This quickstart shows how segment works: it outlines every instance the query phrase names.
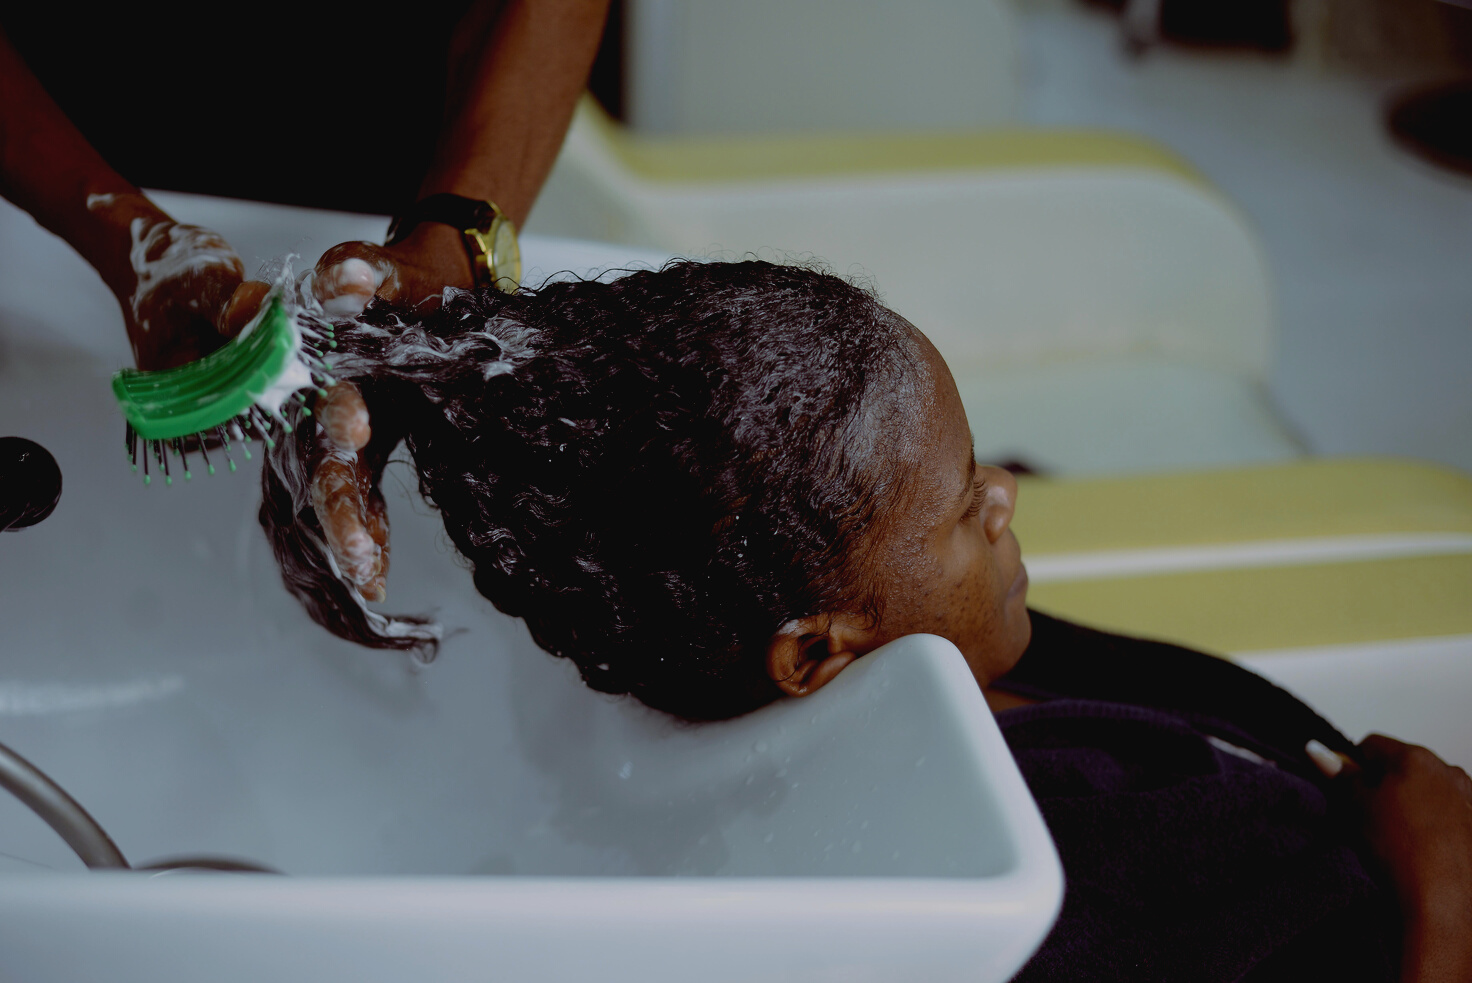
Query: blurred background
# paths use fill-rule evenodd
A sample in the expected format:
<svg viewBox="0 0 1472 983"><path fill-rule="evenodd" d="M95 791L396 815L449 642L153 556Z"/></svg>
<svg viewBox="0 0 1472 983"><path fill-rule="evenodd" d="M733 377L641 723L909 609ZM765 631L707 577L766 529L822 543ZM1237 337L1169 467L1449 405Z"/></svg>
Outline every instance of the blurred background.
<svg viewBox="0 0 1472 983"><path fill-rule="evenodd" d="M623 0L616 5L590 87L610 116L657 148L744 136L925 132L1057 128L1112 131L1144 138L1179 156L1242 216L1261 248L1269 286L1271 338L1265 373L1266 398L1283 429L1309 453L1413 455L1472 471L1472 86L1472 8L1432 0L835 0L720 2L716 0ZM588 235L590 229L558 225L556 180L543 199L552 230ZM684 245L653 235L644 244L674 249Z"/></svg>

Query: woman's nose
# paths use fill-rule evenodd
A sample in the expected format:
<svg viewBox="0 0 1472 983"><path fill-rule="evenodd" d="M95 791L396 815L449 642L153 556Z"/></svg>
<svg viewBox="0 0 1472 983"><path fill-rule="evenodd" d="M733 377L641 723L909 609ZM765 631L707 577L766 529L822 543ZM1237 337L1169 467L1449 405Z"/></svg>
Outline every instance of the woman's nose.
<svg viewBox="0 0 1472 983"><path fill-rule="evenodd" d="M993 466L982 466L980 470L986 483L986 500L983 527L988 538L993 544L1004 534L1014 516L1018 490L1015 477L1005 469Z"/></svg>

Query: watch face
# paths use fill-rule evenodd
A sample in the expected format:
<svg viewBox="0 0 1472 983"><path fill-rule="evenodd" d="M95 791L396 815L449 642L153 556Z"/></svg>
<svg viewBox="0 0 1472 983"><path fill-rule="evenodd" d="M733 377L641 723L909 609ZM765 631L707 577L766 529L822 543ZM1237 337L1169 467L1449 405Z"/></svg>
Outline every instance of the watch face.
<svg viewBox="0 0 1472 983"><path fill-rule="evenodd" d="M491 254L494 273L499 288L508 292L515 292L519 284L522 272L518 241L513 223L503 218L493 223L491 231Z"/></svg>

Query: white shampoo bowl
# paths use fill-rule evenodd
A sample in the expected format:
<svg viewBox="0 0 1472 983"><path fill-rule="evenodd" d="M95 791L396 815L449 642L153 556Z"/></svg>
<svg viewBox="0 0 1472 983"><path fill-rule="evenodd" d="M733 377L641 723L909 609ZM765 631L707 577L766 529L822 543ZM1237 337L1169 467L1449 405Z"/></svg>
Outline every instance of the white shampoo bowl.
<svg viewBox="0 0 1472 983"><path fill-rule="evenodd" d="M684 726L631 702L595 694L477 594L401 464L386 479L394 528L393 611L434 611L455 633L432 668L413 672L402 656L354 648L313 625L283 588L256 520L259 460L211 478L145 488L127 466L108 378L127 353L114 301L69 250L6 205L0 218L0 432L36 439L57 457L66 482L56 513L35 527L0 537L0 739L47 772L90 811L134 864L197 854L251 859L290 875L91 873L20 803L0 794L0 977L31 980L640 980L1006 980L1044 937L1061 901L1061 870L1043 824L961 656L941 638L910 636L857 663L824 692L718 725ZM381 235L382 220L171 196L165 206L265 255L301 247L307 261L340 238ZM630 250L528 239L527 264L548 270L616 265Z"/></svg>

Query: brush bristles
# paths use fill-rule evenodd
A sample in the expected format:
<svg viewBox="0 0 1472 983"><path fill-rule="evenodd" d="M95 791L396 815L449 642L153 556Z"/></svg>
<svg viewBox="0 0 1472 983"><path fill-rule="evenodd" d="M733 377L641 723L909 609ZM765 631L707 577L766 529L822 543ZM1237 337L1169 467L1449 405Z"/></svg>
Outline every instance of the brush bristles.
<svg viewBox="0 0 1472 983"><path fill-rule="evenodd" d="M218 469L210 458L210 450L220 450L231 473L237 471L238 466L232 454L232 443L237 443L246 460L253 459L247 444L253 442L252 433L270 449L275 448L276 440L272 433L276 420L253 406L249 411L207 431L176 438L158 439L143 439L130 423L125 427L125 450L133 471L137 473L141 461L144 485L152 485L153 474L163 474L165 485L172 485L175 468L171 467L169 457L176 456L185 481L193 479L188 456L198 452L205 465L207 474L214 475ZM311 417L310 395L293 394L288 404L302 417ZM330 379L323 378L323 382L330 385Z"/></svg>
<svg viewBox="0 0 1472 983"><path fill-rule="evenodd" d="M185 480L193 479L188 455L198 452L210 476L217 470L209 451L220 450L231 473L238 469L232 453L232 443L238 443L241 455L247 460L252 460L250 445L257 438L270 450L277 446L273 432L278 425L290 426L298 419L312 417L312 399L325 397L334 380L324 353L336 348L335 332L329 321L298 310L294 316L300 343L294 355L306 367L312 388L293 393L278 411L269 414L254 405L237 416L206 431L164 439L142 438L131 424L126 424L125 449L134 473L138 471L141 456L144 485L152 484L153 474L161 474L166 485L172 485L174 474L168 457L172 455L179 457L179 468Z"/></svg>

